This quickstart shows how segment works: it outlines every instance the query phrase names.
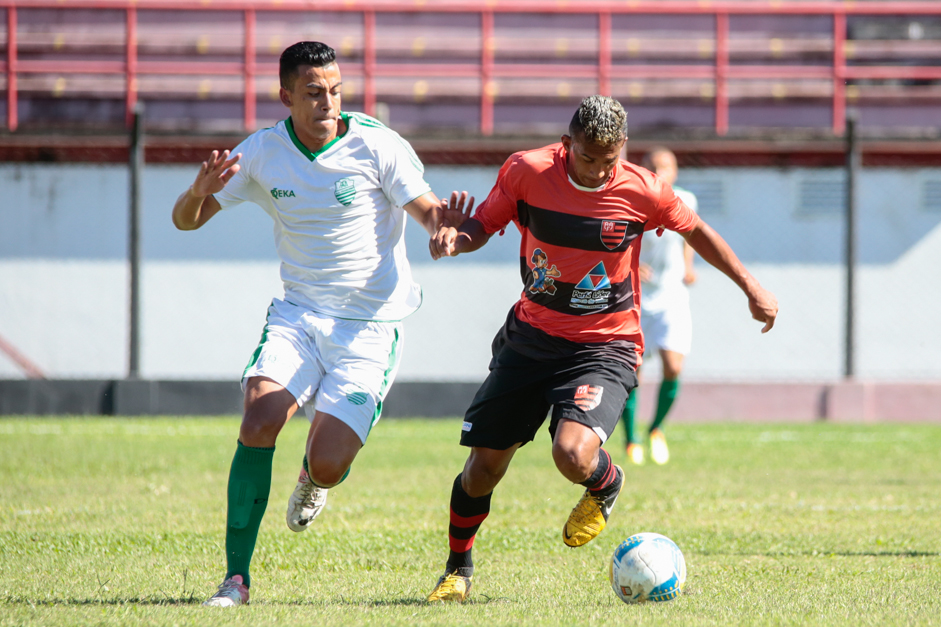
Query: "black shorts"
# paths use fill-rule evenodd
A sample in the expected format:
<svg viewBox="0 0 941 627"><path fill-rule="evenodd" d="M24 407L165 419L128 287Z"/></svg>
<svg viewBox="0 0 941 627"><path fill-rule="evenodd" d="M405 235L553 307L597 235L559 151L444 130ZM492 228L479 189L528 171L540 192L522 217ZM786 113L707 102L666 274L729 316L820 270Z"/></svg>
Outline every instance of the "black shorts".
<svg viewBox="0 0 941 627"><path fill-rule="evenodd" d="M479 390L466 414L460 443L465 446L505 450L518 443L524 444L533 440L552 406L552 414L549 430L553 439L559 420L566 419L586 425L596 432L603 443L610 437L618 423L629 393L638 384L634 368L618 360L596 355L574 355L546 360L523 355L504 344L498 346L496 340L489 375Z"/></svg>

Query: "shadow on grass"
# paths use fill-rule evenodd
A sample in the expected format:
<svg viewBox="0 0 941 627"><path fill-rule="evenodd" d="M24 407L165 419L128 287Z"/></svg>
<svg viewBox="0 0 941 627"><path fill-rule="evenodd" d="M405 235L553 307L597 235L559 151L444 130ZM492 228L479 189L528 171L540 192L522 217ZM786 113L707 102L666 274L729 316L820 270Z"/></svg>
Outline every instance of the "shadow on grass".
<svg viewBox="0 0 941 627"><path fill-rule="evenodd" d="M347 603L351 605L362 605L370 607L418 606L437 607L444 605L457 605L455 604L430 604L424 598L413 599L381 600L373 601L357 604ZM486 605L493 603L509 602L511 600L506 597L489 597L485 595L477 595L459 605L465 606Z"/></svg>
<svg viewBox="0 0 941 627"><path fill-rule="evenodd" d="M178 606L199 605L203 599L192 596L186 597L146 598L133 597L119 598L87 598L81 599L77 598L65 599L54 598L50 599L39 599L35 600L21 597L6 597L2 602L9 605L48 606L111 606L132 605L155 606Z"/></svg>
<svg viewBox="0 0 941 627"><path fill-rule="evenodd" d="M354 607L373 607L377 608L390 607L439 607L439 605L430 604L423 598L406 598L369 600L359 601L348 599L341 599L330 602L320 599L284 601L277 601L265 600L261 602L270 605L308 606L316 605L325 607L331 605ZM464 606L485 605L492 603L509 602L509 597L488 597L484 595L478 595L460 604Z"/></svg>
<svg viewBox="0 0 941 627"><path fill-rule="evenodd" d="M822 552L818 551L817 553L811 552L803 552L799 555L806 556L831 556L854 557L860 556L871 557L909 557L913 558L926 557L940 557L941 553L937 552L913 551L886 551L878 552L874 551L868 552L864 551L856 552L851 551L847 552Z"/></svg>
<svg viewBox="0 0 941 627"><path fill-rule="evenodd" d="M203 601L202 597L189 596L185 597L149 598L132 597L116 598L73 598L34 599L7 596L0 604L44 607L63 606L67 607L136 605L147 606L191 606L198 605ZM342 599L331 602L320 599L281 601L263 599L252 604L258 606L328 606L333 605L355 607L437 607L427 603L424 598L400 598L368 601L358 601ZM479 595L463 603L464 606L486 605L492 603L510 602L508 597L490 597Z"/></svg>

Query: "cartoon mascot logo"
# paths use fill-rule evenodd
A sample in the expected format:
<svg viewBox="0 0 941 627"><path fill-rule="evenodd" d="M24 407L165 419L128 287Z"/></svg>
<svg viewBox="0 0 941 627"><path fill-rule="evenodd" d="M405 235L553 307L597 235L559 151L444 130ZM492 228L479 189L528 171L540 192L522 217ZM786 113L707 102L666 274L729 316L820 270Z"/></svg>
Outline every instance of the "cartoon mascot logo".
<svg viewBox="0 0 941 627"><path fill-rule="evenodd" d="M531 262L534 266L532 270L534 280L533 285L529 287L530 294L545 293L549 295L554 295L557 289L554 284L554 278L561 278L561 272L557 269L556 265L549 266L548 257L546 253L537 247L533 252Z"/></svg>

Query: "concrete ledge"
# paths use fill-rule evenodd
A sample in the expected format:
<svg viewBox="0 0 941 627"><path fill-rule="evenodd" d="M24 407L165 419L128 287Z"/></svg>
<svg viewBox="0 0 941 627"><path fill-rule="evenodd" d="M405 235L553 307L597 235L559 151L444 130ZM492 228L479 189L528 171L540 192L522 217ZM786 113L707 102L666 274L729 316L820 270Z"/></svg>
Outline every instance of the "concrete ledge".
<svg viewBox="0 0 941 627"><path fill-rule="evenodd" d="M401 382L393 385L385 400L382 413L383 417L405 417L420 416L435 417L462 416L470 405L479 387L477 383L441 382L439 383Z"/></svg>
<svg viewBox="0 0 941 627"><path fill-rule="evenodd" d="M826 398L830 386L821 384L781 383L702 383L682 381L680 391L669 418L672 422L706 422L736 420L763 422L795 421L806 422L820 420L827 418ZM654 413L660 382L650 381L639 388L641 424L645 424Z"/></svg>
<svg viewBox="0 0 941 627"><path fill-rule="evenodd" d="M827 419L840 422L880 422L941 421L941 384L919 383L876 384L872 383L846 383L832 388L828 396L827 408Z"/></svg>
<svg viewBox="0 0 941 627"><path fill-rule="evenodd" d="M114 399L113 414L125 416L156 415L209 415L242 414L243 396L239 381L170 381L148 380L119 380L114 382Z"/></svg>
<svg viewBox="0 0 941 627"><path fill-rule="evenodd" d="M0 380L0 415L92 415L101 414L108 415L113 413L113 389L116 382L107 380L51 380L29 379L27 380Z"/></svg>
<svg viewBox="0 0 941 627"><path fill-rule="evenodd" d="M858 383L722 383L684 382L670 418L674 422L746 421L751 422L941 422L941 382L929 383L866 382ZM240 414L242 410L242 395L238 381L90 380L0 380L0 415L105 415L128 416L157 415L203 415ZM400 382L393 386L384 404L383 415L388 418L417 416L430 417L454 417L463 415L477 391L478 383L444 382ZM651 380L640 389L640 424L644 424L655 408L658 384Z"/></svg>
<svg viewBox="0 0 941 627"><path fill-rule="evenodd" d="M830 421L835 422L941 422L941 382L928 383L876 382L839 382L822 384L800 383L722 383L684 382L669 419L675 422L740 421L759 422L791 421L796 422ZM640 413L645 418L653 414L659 383L652 382L640 388Z"/></svg>

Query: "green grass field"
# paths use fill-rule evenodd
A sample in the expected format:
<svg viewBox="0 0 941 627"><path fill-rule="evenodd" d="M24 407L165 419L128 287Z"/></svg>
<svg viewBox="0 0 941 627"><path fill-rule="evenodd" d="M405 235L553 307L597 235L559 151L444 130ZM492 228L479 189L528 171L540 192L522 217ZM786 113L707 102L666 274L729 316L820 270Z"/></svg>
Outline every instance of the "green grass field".
<svg viewBox="0 0 941 627"><path fill-rule="evenodd" d="M199 606L224 575L223 534L226 480L237 433L237 419L75 419L0 419L0 624L122 625L126 624L443 625L787 625L941 625L941 427L921 425L672 425L668 431L674 460L666 466L626 467L627 483L606 531L590 545L574 550L563 546L560 530L582 488L568 484L552 466L547 434L522 449L494 497L492 511L475 544L476 583L470 604L442 607L422 604L446 560L448 496L467 451L458 445L458 420L385 420L373 431L347 482L331 493L328 508L309 532L294 535L284 524L285 503L296 481L307 421L293 420L282 435L276 455L271 497L253 565L252 605L227 611ZM607 582L609 554L622 539L638 531L657 531L674 539L685 552L689 573L685 593L671 603L628 606L616 599ZM619 432L609 450L624 465Z"/></svg>

